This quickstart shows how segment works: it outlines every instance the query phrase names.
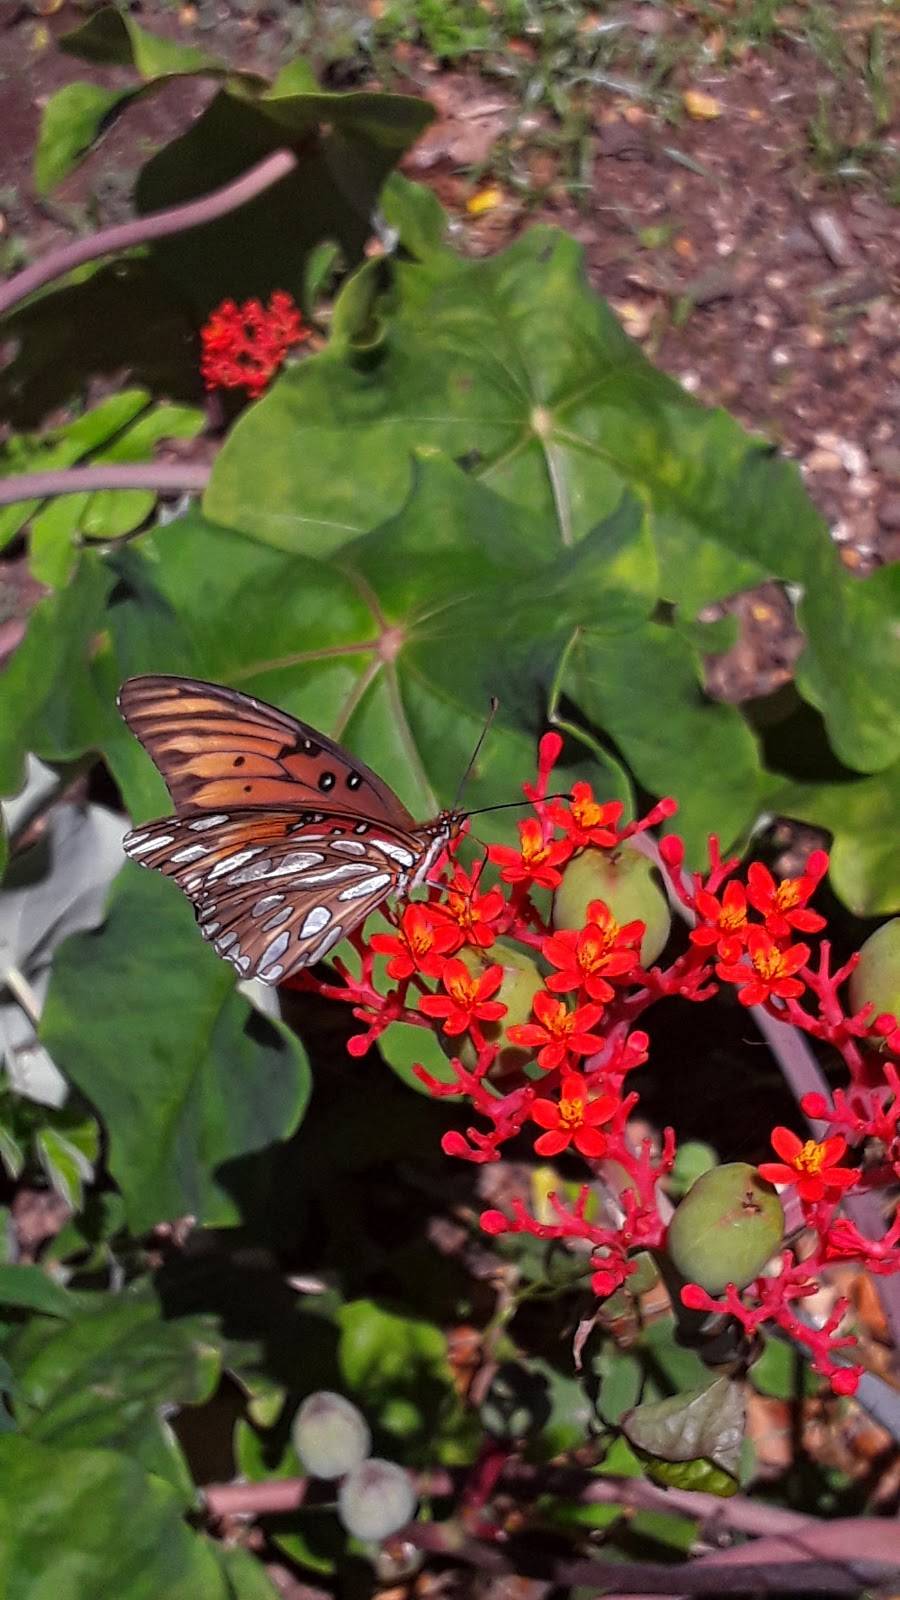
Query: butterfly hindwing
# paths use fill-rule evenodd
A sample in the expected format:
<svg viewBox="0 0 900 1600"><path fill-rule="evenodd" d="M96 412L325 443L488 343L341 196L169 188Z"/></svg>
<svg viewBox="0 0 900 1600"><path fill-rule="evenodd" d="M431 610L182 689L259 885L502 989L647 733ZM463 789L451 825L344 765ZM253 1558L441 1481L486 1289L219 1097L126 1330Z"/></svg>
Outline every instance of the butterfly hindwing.
<svg viewBox="0 0 900 1600"><path fill-rule="evenodd" d="M179 816L223 811L323 807L379 821L405 832L415 827L413 819L392 790L372 771L318 731L262 701L225 687L175 676L150 675L129 679L120 690L119 706L125 720L154 761L164 779Z"/></svg>
<svg viewBox="0 0 900 1600"><path fill-rule="evenodd" d="M267 982L280 983L294 971L318 961L389 895L402 892L429 852L428 840L375 823L359 822L354 815L274 813L215 813L197 818L169 818L144 825L127 835L123 845L130 858L174 878L193 904L202 933L244 978L257 976Z"/></svg>

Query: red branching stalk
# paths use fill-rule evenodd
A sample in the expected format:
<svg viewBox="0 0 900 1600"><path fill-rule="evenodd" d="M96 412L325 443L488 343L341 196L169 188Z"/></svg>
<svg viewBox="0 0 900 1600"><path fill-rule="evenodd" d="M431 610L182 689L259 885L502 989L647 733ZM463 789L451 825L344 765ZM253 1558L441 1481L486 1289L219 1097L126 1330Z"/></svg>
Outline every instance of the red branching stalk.
<svg viewBox="0 0 900 1600"><path fill-rule="evenodd" d="M508 1140L534 1132L537 1153L549 1159L571 1148L584 1162L589 1178L573 1202L552 1194L538 1218L521 1199L480 1217L485 1232L581 1242L594 1293L604 1299L629 1280L638 1251L665 1249L668 1209L659 1191L676 1158L675 1134L666 1128L657 1154L646 1141L637 1148L628 1128L639 1100L630 1078L648 1058L649 1038L635 1023L656 1000L672 996L703 1004L723 986L734 988L739 1001L830 1045L844 1060L849 1083L833 1095L806 1094L801 1109L826 1127L825 1139L802 1141L787 1128L771 1134L778 1161L761 1164L761 1176L785 1188L788 1213L799 1226L804 1254L785 1248L776 1267L740 1292L731 1284L718 1300L693 1283L681 1292L685 1306L732 1317L751 1335L768 1322L784 1331L807 1351L813 1367L842 1395L854 1392L862 1370L839 1359L856 1341L840 1330L847 1306L842 1302L818 1329L799 1313L830 1263L852 1261L883 1277L900 1271L900 1210L882 1239L867 1239L842 1212L844 1197L881 1189L900 1178L900 1072L900 1028L894 1017L847 1012L842 995L857 957L833 972L827 938L814 953L809 941L824 929L824 919L807 905L829 864L824 851L813 852L802 877L777 883L759 862L740 877L738 859L723 860L715 837L709 841L709 872L686 874L682 840L671 834L657 846L663 870L692 922L688 948L665 965L641 968L642 921L620 926L604 901L591 901L581 929L554 929L543 906L572 860L588 850L615 856L625 840L673 816L676 802L664 798L645 818L622 825L622 804L596 802L588 785L577 783L568 802L546 797L562 741L551 733L541 740L537 781L522 787L535 815L519 824L519 847L491 846L486 855L498 878L488 885L485 862L466 873L451 855L427 895L392 918L390 933L356 934L357 974L335 959L335 983L303 976L299 982L348 1004L365 1029L349 1041L350 1054L361 1057L395 1020L435 1029L453 1053L446 1082L417 1066L416 1076L435 1098L463 1097L474 1116L470 1126L443 1134L445 1154L477 1163L496 1162ZM505 998L503 952L512 942L532 961L537 988L527 1017L511 1018ZM602 1182L611 1163L627 1178L614 1193ZM609 1201L597 1214L597 1186L605 1187ZM847 1154L863 1156L862 1164L841 1165Z"/></svg>

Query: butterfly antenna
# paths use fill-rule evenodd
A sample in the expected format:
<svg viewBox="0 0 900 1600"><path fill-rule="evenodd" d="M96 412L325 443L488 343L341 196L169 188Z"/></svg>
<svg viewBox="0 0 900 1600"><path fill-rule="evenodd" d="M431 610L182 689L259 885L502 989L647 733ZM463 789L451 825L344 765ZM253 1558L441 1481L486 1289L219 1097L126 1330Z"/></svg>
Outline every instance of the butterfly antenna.
<svg viewBox="0 0 900 1600"><path fill-rule="evenodd" d="M498 697L492 696L490 702L490 709L484 725L479 736L471 757L462 775L453 804L452 811L457 812L466 785L473 771L475 764L495 718L499 705Z"/></svg>
<svg viewBox="0 0 900 1600"><path fill-rule="evenodd" d="M521 801L501 803L488 806L466 813L468 817L478 816L488 813L502 810L526 807L532 804L531 800L523 799ZM569 790L547 795L542 797L542 803L555 800L565 800L570 798Z"/></svg>

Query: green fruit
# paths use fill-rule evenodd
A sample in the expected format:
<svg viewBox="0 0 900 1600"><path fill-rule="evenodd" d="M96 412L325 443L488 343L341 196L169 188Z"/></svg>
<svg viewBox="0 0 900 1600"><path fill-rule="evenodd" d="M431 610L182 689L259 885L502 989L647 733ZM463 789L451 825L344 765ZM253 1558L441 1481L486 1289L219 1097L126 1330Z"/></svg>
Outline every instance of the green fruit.
<svg viewBox="0 0 900 1600"><path fill-rule="evenodd" d="M860 960L849 981L849 994L852 1008L855 1013L868 1003L875 1006L874 1016L888 1013L900 1018L900 916L882 925L863 944L860 951Z"/></svg>
<svg viewBox="0 0 900 1600"><path fill-rule="evenodd" d="M367 1542L383 1540L410 1522L415 1513L416 1497L410 1478L403 1468L388 1460L369 1458L344 1478L338 1493L338 1515L345 1528L353 1537Z"/></svg>
<svg viewBox="0 0 900 1600"><path fill-rule="evenodd" d="M666 898L656 879L655 869L649 859L627 843L614 852L589 848L569 861L562 873L562 881L554 893L552 919L554 927L560 929L580 929L586 924L589 903L602 899L621 926L640 918L646 929L640 950L640 961L646 968L657 959L667 943L671 926L671 916Z"/></svg>
<svg viewBox="0 0 900 1600"><path fill-rule="evenodd" d="M341 1477L364 1462L371 1447L371 1436L367 1423L356 1406L342 1395L328 1391L318 1391L308 1396L302 1404L294 1421L292 1430L294 1446L305 1471L312 1476L326 1480Z"/></svg>
<svg viewBox="0 0 900 1600"><path fill-rule="evenodd" d="M740 1290L756 1278L782 1243L785 1216L776 1190L747 1163L731 1163L713 1169L699 1176L677 1208L669 1225L666 1247L672 1261L684 1279L698 1284L710 1294L720 1293L730 1282Z"/></svg>
<svg viewBox="0 0 900 1600"><path fill-rule="evenodd" d="M507 1006L507 1014L497 1022L478 1024L487 1043L496 1043L503 1039L507 1026L529 1022L535 994L543 988L544 980L532 956L525 948L503 940L497 940L489 949L481 950L468 945L458 952L458 957L473 975L480 976L489 966L501 964L505 974L499 989L493 998ZM504 1044L488 1075L492 1081L520 1070L532 1059L533 1051ZM440 1034L441 1044L449 1056L457 1056L470 1071L476 1065L477 1055L471 1040Z"/></svg>

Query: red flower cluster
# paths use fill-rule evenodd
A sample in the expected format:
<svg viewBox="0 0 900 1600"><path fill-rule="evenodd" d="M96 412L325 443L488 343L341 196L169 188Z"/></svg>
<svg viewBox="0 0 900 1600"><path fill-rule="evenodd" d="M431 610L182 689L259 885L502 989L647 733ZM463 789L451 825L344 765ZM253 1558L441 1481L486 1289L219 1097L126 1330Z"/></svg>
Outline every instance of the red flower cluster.
<svg viewBox="0 0 900 1600"><path fill-rule="evenodd" d="M310 336L310 332L290 295L282 290L271 294L267 308L257 299L249 299L239 306L234 300L224 300L211 315L201 330L201 374L207 390L245 388L252 400L258 398L282 364L287 351Z"/></svg>
<svg viewBox="0 0 900 1600"><path fill-rule="evenodd" d="M394 1020L436 1029L456 1051L446 1082L417 1067L417 1076L435 1097L464 1098L478 1121L442 1138L445 1154L480 1163L496 1161L510 1138L528 1136L538 1157L578 1156L611 1192L611 1206L597 1215L587 1183L573 1204L550 1195L550 1215L533 1216L522 1200L482 1215L485 1231L586 1242L594 1292L605 1298L629 1280L639 1250L664 1250L667 1226L659 1192L675 1158L675 1134L666 1128L658 1150L634 1137L629 1124L639 1097L625 1083L647 1058L649 1039L636 1025L644 1010L666 995L705 1001L723 984L734 987L738 999L837 1047L848 1066L851 1090L804 1097L802 1110L828 1128L824 1138L803 1140L785 1127L773 1130L772 1141L778 1160L760 1166L762 1177L791 1189L806 1235L801 1259L785 1249L779 1272L715 1301L695 1284L683 1290L684 1304L730 1314L750 1332L774 1322L807 1348L814 1367L841 1393L852 1393L860 1372L835 1358L853 1339L838 1333L843 1308L818 1330L797 1312L829 1262L855 1260L881 1274L900 1270L900 1218L881 1240L868 1239L839 1211L847 1193L900 1179L900 1076L884 1055L900 1040L896 1019L846 1014L838 992L855 963L831 974L825 942L813 967L810 945L795 938L820 932L825 920L807 904L828 865L824 852L813 852L803 876L777 883L762 864L752 864L742 883L711 839L709 873L686 876L682 843L675 835L662 839L656 859L694 923L685 947L666 966L644 970L639 959L645 924L636 920L620 925L604 900L589 902L581 928L554 927L545 908L569 861L586 851L619 852L624 841L672 815L675 802L663 800L641 821L622 825L622 805L597 801L587 784L577 784L567 805L545 797L562 742L552 733L541 741L538 782L524 787L535 814L519 825L519 847L493 846L486 852L500 879L484 887L485 862L468 871L448 860L422 902L406 905L388 933L353 936L361 965L355 975L336 958L337 983L322 983L307 974L296 980L349 1003L365 1030L350 1041L351 1054L362 1056ZM841 1159L867 1141L881 1154L863 1167ZM531 976L525 1002L517 986L525 968Z"/></svg>

